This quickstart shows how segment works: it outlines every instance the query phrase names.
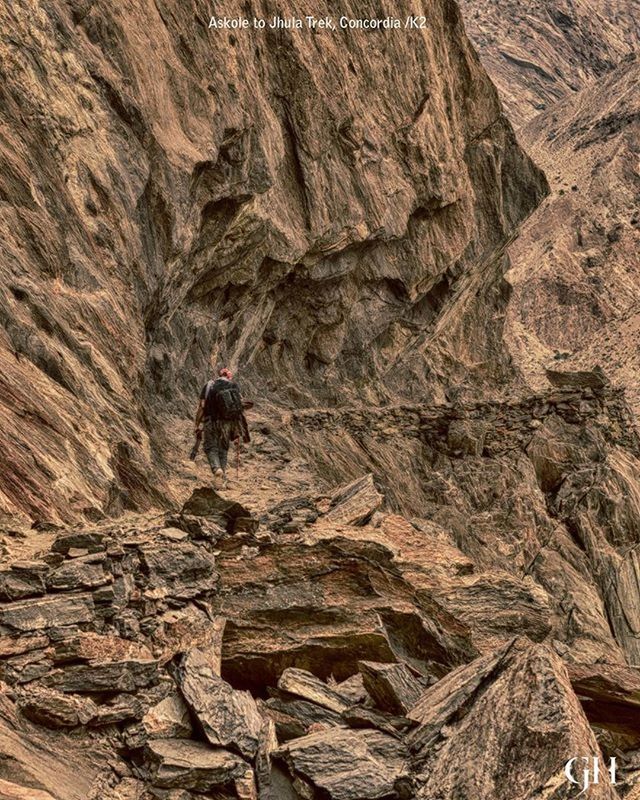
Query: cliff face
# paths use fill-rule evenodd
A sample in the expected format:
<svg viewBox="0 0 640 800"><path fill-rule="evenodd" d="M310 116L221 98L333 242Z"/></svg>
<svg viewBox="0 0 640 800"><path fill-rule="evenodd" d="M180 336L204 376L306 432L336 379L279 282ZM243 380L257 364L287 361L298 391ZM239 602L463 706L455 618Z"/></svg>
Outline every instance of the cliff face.
<svg viewBox="0 0 640 800"><path fill-rule="evenodd" d="M493 88L465 36L456 5L448 0L432 4L428 29L418 32L217 31L208 29L209 5L198 2L181 4L139 1L124 8L108 3L7 4L0 12L3 28L12 32L1 44L0 224L2 228L0 364L3 468L0 480L0 508L50 520L142 508L171 496L164 447L179 419L185 419L210 365L221 359L238 368L246 388L299 403L335 400L338 394L371 402L393 393L436 393L468 372L479 384L503 377L507 368L499 343L504 297L502 247L545 192L545 180L516 143ZM410 13L409 5L357 8L345 2L342 11L352 17ZM245 8L246 15L268 17L275 12L267 2ZM215 13L232 16L236 8L224 3Z"/></svg>

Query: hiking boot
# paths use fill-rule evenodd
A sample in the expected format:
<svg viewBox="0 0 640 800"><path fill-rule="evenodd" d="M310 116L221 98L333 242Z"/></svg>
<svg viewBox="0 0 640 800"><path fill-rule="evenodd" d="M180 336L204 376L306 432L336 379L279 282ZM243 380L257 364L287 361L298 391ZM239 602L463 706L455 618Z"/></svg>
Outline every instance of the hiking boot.
<svg viewBox="0 0 640 800"><path fill-rule="evenodd" d="M224 474L222 468L217 468L214 474L214 487L217 489L223 488L224 480Z"/></svg>

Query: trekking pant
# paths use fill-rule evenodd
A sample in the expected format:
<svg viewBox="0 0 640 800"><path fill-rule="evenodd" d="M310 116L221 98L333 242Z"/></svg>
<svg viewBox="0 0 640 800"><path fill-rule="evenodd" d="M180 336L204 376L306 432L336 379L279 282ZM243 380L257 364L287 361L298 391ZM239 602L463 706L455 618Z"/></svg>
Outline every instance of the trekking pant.
<svg viewBox="0 0 640 800"><path fill-rule="evenodd" d="M226 472L229 443L229 432L224 423L217 422L213 422L209 419L205 419L203 435L203 448L209 462L212 471L214 475L219 468Z"/></svg>

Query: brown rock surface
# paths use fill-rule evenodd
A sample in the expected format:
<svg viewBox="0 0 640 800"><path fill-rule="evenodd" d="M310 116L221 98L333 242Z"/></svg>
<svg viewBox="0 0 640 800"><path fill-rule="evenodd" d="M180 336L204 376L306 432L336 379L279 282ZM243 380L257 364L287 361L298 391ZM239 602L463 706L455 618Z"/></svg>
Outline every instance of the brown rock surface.
<svg viewBox="0 0 640 800"><path fill-rule="evenodd" d="M516 235L548 187L520 146L468 39L454 1L434 0L423 32L216 31L206 27L211 8L200 1L34 3L1 7L0 73L0 556L0 676L8 688L0 698L0 794L51 800L193 800L200 796L246 800L514 800L562 800L575 792L561 770L571 755L623 753L626 789L635 766L640 616L640 443L619 385L624 365L596 373L590 360L607 325L633 324L634 284L637 63L630 58L602 82L531 121L522 133L547 167L556 191ZM532 26L536 13L546 17L526 63L514 49L504 63L522 70L517 108L572 90L565 71L546 86L550 65L580 63L579 82L599 73L629 45L622 33L615 39L609 0L587 24L587 1L504 9ZM252 438L217 493L204 463L186 464L194 399L212 365L225 361L238 373L244 393L257 397L250 414ZM386 2L366 13L404 15L415 8ZM575 359L549 358L553 349L570 345ZM591 796L615 799L616 790L601 783ZM259 16L273 9L259 0L243 11ZM510 248L512 295L503 278ZM494 14L496 4L481 2L475 10Z"/></svg>
<svg viewBox="0 0 640 800"><path fill-rule="evenodd" d="M480 54L484 65L496 84L509 119L519 128L558 102L599 81L627 55L637 49L640 38L640 5L637 0L530 0L524 3L513 0L461 0L466 29Z"/></svg>
<svg viewBox="0 0 640 800"><path fill-rule="evenodd" d="M244 31L241 36L208 29L209 5L135 2L122 11L104 0L73 10L62 1L28 10L15 4L3 5L0 24L12 34L0 53L3 76L3 137L0 153L2 332L0 343L2 446L7 467L0 476L0 510L52 521L149 507L173 496L165 467L177 454L165 435L183 425L212 358L243 366L243 385L269 394L268 379L278 377L279 394L297 402L336 397L338 391L374 402L390 394L376 379L395 363L404 363L397 389L422 395L439 389L433 365L441 361L443 373L461 371L467 352L486 365L470 370L479 378L505 374L506 361L494 357L501 323L492 323L494 308L503 307L501 247L544 194L545 182L518 145L492 86L465 35L456 5L448 0L433 2L428 29L411 33ZM466 321L481 318L471 343ZM268 7L258 1L250 13L268 16ZM279 12L290 17L296 4L285 4ZM393 14L413 13L405 1ZM371 43L384 36L385 51Z"/></svg>
<svg viewBox="0 0 640 800"><path fill-rule="evenodd" d="M566 670L560 659L546 647L519 637L501 651L454 671L428 690L408 715L421 724L409 737L410 747L422 758L421 785L416 797L433 800L466 796L490 800L511 800L515 797L569 798L575 791L564 776L564 763L575 753L599 754L598 744L570 684ZM607 778L588 790L594 798L616 798L617 794Z"/></svg>
<svg viewBox="0 0 640 800"><path fill-rule="evenodd" d="M108 752L101 746L87 748L84 744L59 731L54 733L33 725L16 712L14 705L3 691L0 695L0 737L3 756L0 760L0 792L4 792L13 800L87 800L92 790L100 785L102 777L108 773Z"/></svg>

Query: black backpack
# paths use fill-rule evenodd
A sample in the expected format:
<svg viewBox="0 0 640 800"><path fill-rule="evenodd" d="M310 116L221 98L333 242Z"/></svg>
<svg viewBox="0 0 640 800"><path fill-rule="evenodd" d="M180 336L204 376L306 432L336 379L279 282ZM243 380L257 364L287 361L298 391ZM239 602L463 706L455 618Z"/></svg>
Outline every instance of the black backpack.
<svg viewBox="0 0 640 800"><path fill-rule="evenodd" d="M243 409L240 392L238 386L232 382L222 381L216 382L211 389L213 393L212 403L216 419L227 420L239 420L242 414Z"/></svg>

